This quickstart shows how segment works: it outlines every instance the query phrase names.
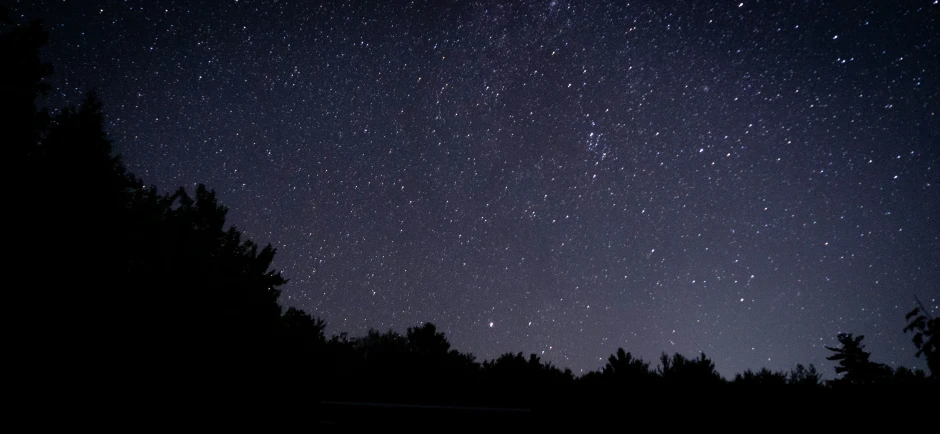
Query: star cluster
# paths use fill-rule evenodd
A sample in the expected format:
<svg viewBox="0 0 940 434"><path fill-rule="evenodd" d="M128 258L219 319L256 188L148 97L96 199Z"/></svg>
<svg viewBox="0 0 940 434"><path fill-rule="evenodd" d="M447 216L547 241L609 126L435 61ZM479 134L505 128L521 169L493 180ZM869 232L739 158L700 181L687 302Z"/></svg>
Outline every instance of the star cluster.
<svg viewBox="0 0 940 434"><path fill-rule="evenodd" d="M577 373L597 368L620 346L650 361L663 351L694 355L703 350L726 377L748 368L788 369L809 362L832 376L827 349L839 331L864 334L874 361L924 368L902 327L916 295L937 315L940 290L940 178L940 33L937 2L762 2L390 1L306 2L236 0L211 2L61 2L13 6L16 16L42 19L52 38L44 53L56 68L49 106L75 102L85 91L97 87L108 111L108 131L132 172L165 190L206 182L231 209L228 219L254 240L278 247L275 265L288 279L281 301L326 319L329 333L406 328L430 320L460 349L489 359L509 350L535 354Z"/></svg>

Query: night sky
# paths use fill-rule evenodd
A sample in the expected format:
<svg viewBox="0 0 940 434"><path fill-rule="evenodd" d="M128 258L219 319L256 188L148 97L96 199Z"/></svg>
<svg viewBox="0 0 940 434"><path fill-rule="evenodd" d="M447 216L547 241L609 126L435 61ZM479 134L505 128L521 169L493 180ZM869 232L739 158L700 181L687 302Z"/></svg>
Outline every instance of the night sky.
<svg viewBox="0 0 940 434"><path fill-rule="evenodd" d="M13 4L15 17L41 19L52 36L43 54L55 67L48 107L78 102L84 92L96 87L104 101L109 134L131 171L164 191L205 182L230 209L229 220L253 240L279 248L273 265L289 279L280 300L327 320L327 334L405 328L427 321L434 322L456 348L489 360L506 351L532 353L577 373L599 368L618 346L655 363L661 352L708 355L726 378L747 368L789 369L810 362L831 378L833 364L825 360L838 332L862 333L875 362L926 368L902 327L916 295L937 315L940 311L940 7L935 0L801 2L738 1L428 1L324 2L231 0L214 2L86 1Z"/></svg>

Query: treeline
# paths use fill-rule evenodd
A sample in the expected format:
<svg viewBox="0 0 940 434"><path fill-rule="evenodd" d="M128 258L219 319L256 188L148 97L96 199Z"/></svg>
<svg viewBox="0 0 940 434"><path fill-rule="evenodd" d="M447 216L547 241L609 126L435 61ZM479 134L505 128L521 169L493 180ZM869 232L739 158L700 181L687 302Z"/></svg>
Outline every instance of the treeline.
<svg viewBox="0 0 940 434"><path fill-rule="evenodd" d="M366 336L350 339L344 334L325 339L323 332L324 323L292 307L283 317L291 322L293 346L292 363L297 368L327 373L328 378L318 380L318 386L331 388L328 394L337 398L356 399L366 398L381 401L438 402L442 399L461 401L461 395L481 389L493 392L485 399L489 405L531 405L541 399L558 399L558 391L590 390L595 392L612 393L625 390L650 392L659 389L713 388L727 391L763 389L776 390L783 388L804 392L871 386L935 386L937 382L922 370L892 367L870 361L859 336L839 335L841 346L831 349L830 360L839 361L836 370L842 377L825 381L814 366L796 365L791 371L748 370L726 380L716 371L714 363L704 354L691 358L678 353L670 355L663 352L656 367L619 347L602 368L580 376L542 360L534 354L506 353L493 360L477 362L474 355L453 350L444 335L431 323L409 328L404 336L391 330L383 333L371 329Z"/></svg>
<svg viewBox="0 0 940 434"><path fill-rule="evenodd" d="M318 399L501 406L534 406L561 399L576 400L586 391L634 396L636 392L687 387L744 388L788 388L794 390L821 390L863 385L894 385L935 387L938 368L936 337L937 320L920 308L907 317L918 355L925 357L932 374L904 368L895 369L870 361L859 336L841 335L830 359L838 362L839 379L824 381L815 367L798 365L790 371L747 371L729 379L721 378L710 358L663 354L655 366L619 348L601 369L579 377L532 354L508 353L481 363L472 354L456 351L432 323L410 328L404 333L371 331L362 337L325 336L325 322L295 308L284 309L277 303L284 278L270 267L276 249L244 239L236 227L225 228L226 208L219 204L214 193L200 184L191 194L183 188L164 194L127 171L119 156L114 156L105 129L101 103L93 92L79 105L54 112L36 107L36 101L50 89L42 79L53 72L39 57L48 36L39 24L18 24L3 13L0 46L3 138L8 153L10 234L17 303L32 334L22 340L22 361L44 370L65 384L108 384L120 388L195 386L249 388L289 383Z"/></svg>

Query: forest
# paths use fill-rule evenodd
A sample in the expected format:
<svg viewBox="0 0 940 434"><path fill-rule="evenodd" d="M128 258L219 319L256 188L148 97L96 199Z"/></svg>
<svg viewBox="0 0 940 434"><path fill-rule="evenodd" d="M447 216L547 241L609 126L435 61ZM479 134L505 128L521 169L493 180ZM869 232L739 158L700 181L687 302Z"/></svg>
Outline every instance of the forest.
<svg viewBox="0 0 940 434"><path fill-rule="evenodd" d="M62 387L106 387L114 391L167 390L292 391L342 414L351 402L500 409L554 409L630 401L643 409L660 405L657 396L690 396L691 391L712 390L746 401L754 394L769 391L813 397L847 396L864 390L893 390L936 397L940 359L937 352L938 321L923 306L908 313L905 329L930 371L891 367L873 361L860 335L840 334L827 359L837 363L833 379L825 380L813 365L796 365L791 371L749 370L724 379L704 353L696 357L665 353L656 361L642 360L623 348L613 349L605 365L580 377L533 354L507 353L492 360L478 361L474 355L456 350L433 324L414 325L403 332L370 330L365 336L325 335L326 322L307 312L280 304L280 289L288 280L271 267L276 249L247 240L237 228L226 225L226 209L207 186L162 192L128 171L113 150L104 125L105 104L91 91L79 106L50 111L36 105L49 88L43 79L54 72L39 56L48 35L38 23L18 24L4 16L0 46L2 62L2 126L12 197L6 200L13 220L8 233L16 250L11 268L19 271L19 295L29 307L31 337L23 339L24 361Z"/></svg>

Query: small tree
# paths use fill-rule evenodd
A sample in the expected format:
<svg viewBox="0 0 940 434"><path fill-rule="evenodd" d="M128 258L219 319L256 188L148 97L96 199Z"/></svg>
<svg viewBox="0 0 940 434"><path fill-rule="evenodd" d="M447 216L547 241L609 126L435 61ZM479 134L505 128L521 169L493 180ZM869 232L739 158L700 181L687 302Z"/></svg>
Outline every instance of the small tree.
<svg viewBox="0 0 940 434"><path fill-rule="evenodd" d="M821 376L817 371L814 365L810 364L808 368L803 366L802 364L797 364L795 369L790 372L787 379L787 384L794 385L814 387L821 385Z"/></svg>
<svg viewBox="0 0 940 434"><path fill-rule="evenodd" d="M680 386L704 386L717 385L723 383L723 379L717 371L713 362L702 352L699 358L687 358L681 354L677 353L671 358L664 352L660 357L661 365L659 372L666 384Z"/></svg>

